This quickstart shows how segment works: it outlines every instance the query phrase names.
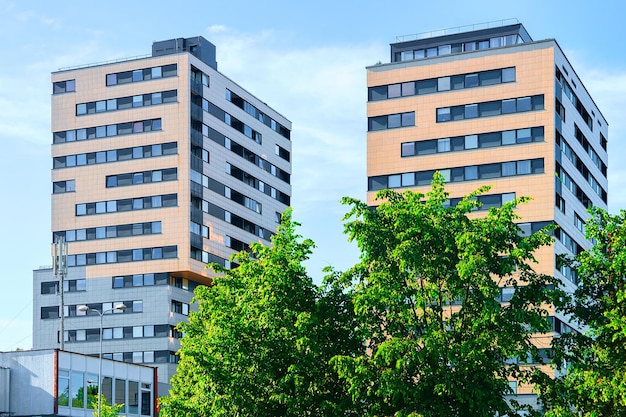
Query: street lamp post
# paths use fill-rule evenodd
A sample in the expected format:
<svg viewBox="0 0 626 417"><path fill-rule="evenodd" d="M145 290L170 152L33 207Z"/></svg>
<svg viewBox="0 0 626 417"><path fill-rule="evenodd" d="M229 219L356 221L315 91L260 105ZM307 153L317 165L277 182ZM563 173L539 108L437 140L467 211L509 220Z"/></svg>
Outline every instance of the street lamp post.
<svg viewBox="0 0 626 417"><path fill-rule="evenodd" d="M90 311L95 311L100 317L100 325L99 334L100 338L99 359L98 387L98 417L101 417L101 403L102 391L101 387L102 383L102 357L103 323L103 317L106 313L116 311L123 311L127 308L123 303L119 303L112 308L106 310L100 311L100 310L91 308L86 305L82 305L78 306L77 310L87 314Z"/></svg>

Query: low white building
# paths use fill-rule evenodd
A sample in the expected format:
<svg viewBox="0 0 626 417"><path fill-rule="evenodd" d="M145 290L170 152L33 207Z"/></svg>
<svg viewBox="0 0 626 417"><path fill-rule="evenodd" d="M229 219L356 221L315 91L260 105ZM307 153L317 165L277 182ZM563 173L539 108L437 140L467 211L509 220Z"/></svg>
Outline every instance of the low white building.
<svg viewBox="0 0 626 417"><path fill-rule="evenodd" d="M0 352L0 416L24 417L29 416L63 416L92 417L97 406L99 359L96 357L54 349L24 351ZM102 394L108 403L124 404L120 416L145 416L156 417L157 385L157 369L152 367L105 359L102 362Z"/></svg>

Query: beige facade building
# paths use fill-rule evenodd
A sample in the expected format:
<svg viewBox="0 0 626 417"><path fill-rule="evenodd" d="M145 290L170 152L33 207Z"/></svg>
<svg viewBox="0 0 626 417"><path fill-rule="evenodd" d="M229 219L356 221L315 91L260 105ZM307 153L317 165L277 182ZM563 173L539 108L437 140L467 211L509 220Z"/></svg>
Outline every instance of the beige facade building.
<svg viewBox="0 0 626 417"><path fill-rule="evenodd" d="M515 197L529 196L534 199L518 208L522 229L530 234L551 222L559 224L554 245L539 252L536 271L556 275L564 281L567 290L573 291L577 283L575 274L557 262L556 254L573 255L591 244L584 238L584 224L590 205L607 208L607 150L608 124L555 40L534 41L521 24L514 22L498 22L399 38L391 47L391 63L367 67L368 102L367 107L368 125L367 146L368 203L373 205L376 192L383 188L428 190L434 172L439 171L446 178L451 195L450 204L482 185L490 185L492 189L480 198L483 210L499 206ZM537 337L538 346L547 349L551 336L572 330L559 311L552 312L553 334ZM519 394L529 394L530 388L512 384ZM502 288L502 301L506 302L509 290Z"/></svg>
<svg viewBox="0 0 626 417"><path fill-rule="evenodd" d="M230 267L229 256L257 240L268 245L281 214L290 203L291 145L291 122L217 70L216 47L201 37L155 42L150 56L62 70L52 73L52 241L68 241L68 272L65 280L64 307L60 305L57 279L48 268L34 272L34 348L56 348L61 344L60 317L64 313L64 349L97 355L100 337L98 315L78 310L81 305L103 312L123 301L126 311L103 316L103 350L107 358L159 366L160 383L167 383L175 368L179 332L173 327L188 314L195 286L211 283L211 274L204 266L211 261Z"/></svg>

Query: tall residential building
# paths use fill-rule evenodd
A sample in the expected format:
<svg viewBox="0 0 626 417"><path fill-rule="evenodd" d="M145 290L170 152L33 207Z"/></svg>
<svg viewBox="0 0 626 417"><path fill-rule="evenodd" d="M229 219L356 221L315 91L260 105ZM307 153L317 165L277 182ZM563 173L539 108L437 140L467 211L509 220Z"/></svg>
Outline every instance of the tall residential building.
<svg viewBox="0 0 626 417"><path fill-rule="evenodd" d="M291 122L217 70L215 45L200 37L154 42L150 56L59 70L52 74L52 242L63 239L68 243L68 272L64 279L64 304L61 310L58 282L51 269L34 270L34 303L33 348L59 348L63 336L66 350L98 355L100 318L95 311L85 312L81 305L104 312L123 302L126 311L111 311L103 316L103 357L158 366L159 383L167 384L175 370L180 333L174 327L188 315L195 286L211 283L211 272L204 268L209 261L230 267L228 257L256 240L268 245L282 213L290 203L291 147ZM60 314L64 314L64 333L60 334ZM166 385L159 392L166 393Z"/></svg>
<svg viewBox="0 0 626 417"><path fill-rule="evenodd" d="M367 67L368 102L367 107L368 124L367 147L368 202L373 205L376 192L383 188L428 190L434 171L442 173L448 183L452 206L462 197L482 185L492 185L490 191L478 199L483 203L482 210L499 206L515 197L530 196L534 199L518 208L522 230L528 234L551 222L558 224L554 246L539 250L536 271L557 276L563 280L568 291L573 291L577 283L575 274L557 261L557 254L574 255L591 244L584 238L584 226L589 206L607 207L607 152L608 124L555 39L534 41L520 23L508 21L402 37L391 45L391 62ZM553 336L570 330L565 316L552 310ZM550 337L536 338L540 348L548 349ZM519 394L530 394L530 388L511 383ZM507 302L511 290L502 287L502 301Z"/></svg>

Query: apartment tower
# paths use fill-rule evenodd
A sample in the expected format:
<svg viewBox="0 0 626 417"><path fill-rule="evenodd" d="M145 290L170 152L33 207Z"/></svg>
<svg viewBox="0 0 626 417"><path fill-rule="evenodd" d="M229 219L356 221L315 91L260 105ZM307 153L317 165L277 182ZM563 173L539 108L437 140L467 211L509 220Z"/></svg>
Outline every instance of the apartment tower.
<svg viewBox="0 0 626 417"><path fill-rule="evenodd" d="M229 256L257 240L268 245L283 211L291 203L290 121L217 70L216 47L202 37L175 39L152 43L152 55L66 69L52 73L52 243L62 239L68 242L68 271L64 278L64 301L61 309L58 277L49 269L34 270L34 349L59 347L63 338L66 350L98 356L100 343L100 318L95 310L107 312L102 318L102 348L105 358L158 366L159 384L167 384L176 367L180 333L174 327L188 315L195 286L211 284L211 272L204 268L211 261L229 267ZM126 306L124 311L114 309L120 302ZM167 385L162 385L159 391L166 394ZM64 331L59 331L62 313Z"/></svg>
<svg viewBox="0 0 626 417"><path fill-rule="evenodd" d="M428 191L434 171L440 171L446 180L452 206L462 197L482 185L491 185L489 192L479 198L483 210L499 206L515 197L530 196L534 199L516 209L521 218L520 228L527 234L553 222L559 225L553 246L538 251L536 271L557 276L563 280L568 291L573 291L577 283L576 276L556 259L558 254L574 255L591 244L584 238L584 226L589 206L607 207L607 152L608 124L555 39L534 41L518 21L504 21L400 37L391 46L391 62L367 67L368 102L367 107L368 124L367 147L368 203L373 205L376 191L386 189ZM571 330L565 317L552 310L553 333L536 339L540 349L548 349L550 337ZM531 387L518 386L513 380L511 386L520 395L530 394ZM511 295L510 289L502 288L502 301L506 302Z"/></svg>

